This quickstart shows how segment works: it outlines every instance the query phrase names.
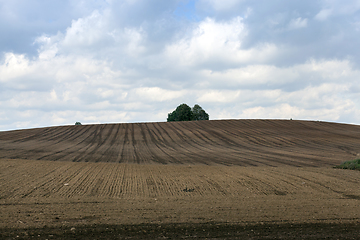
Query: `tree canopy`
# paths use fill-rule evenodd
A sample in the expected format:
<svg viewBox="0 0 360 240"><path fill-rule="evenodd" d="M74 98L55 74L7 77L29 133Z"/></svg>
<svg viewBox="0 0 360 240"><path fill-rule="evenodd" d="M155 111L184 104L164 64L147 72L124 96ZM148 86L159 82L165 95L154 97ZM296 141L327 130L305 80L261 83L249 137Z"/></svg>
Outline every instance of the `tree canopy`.
<svg viewBox="0 0 360 240"><path fill-rule="evenodd" d="M173 112L168 114L167 122L174 121L191 121L192 119L192 112L190 107L186 104L180 104Z"/></svg>
<svg viewBox="0 0 360 240"><path fill-rule="evenodd" d="M209 115L197 104L196 103L192 109L193 116L192 120L209 120Z"/></svg>
<svg viewBox="0 0 360 240"><path fill-rule="evenodd" d="M209 120L209 115L197 104L195 104L193 108L191 108L186 104L182 103L184 104L179 105L174 111L168 114L167 122L176 121L183 121L202 120Z"/></svg>

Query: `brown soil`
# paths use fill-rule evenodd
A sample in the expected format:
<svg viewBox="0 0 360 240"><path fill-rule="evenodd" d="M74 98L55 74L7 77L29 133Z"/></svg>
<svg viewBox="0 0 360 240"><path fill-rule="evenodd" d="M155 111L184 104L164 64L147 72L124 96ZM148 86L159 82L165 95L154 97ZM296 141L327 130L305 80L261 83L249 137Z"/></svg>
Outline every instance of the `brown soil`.
<svg viewBox="0 0 360 240"><path fill-rule="evenodd" d="M275 120L228 120L224 121L198 121L188 122L111 124L54 127L14 131L0 132L0 146L1 158L83 162L151 163L170 164L214 164L248 166L278 166L282 165L295 166L330 166L338 164L342 161L355 158L360 154L360 126L322 122Z"/></svg>
<svg viewBox="0 0 360 240"><path fill-rule="evenodd" d="M360 234L360 187L360 172L331 168L336 164L357 157L360 152L360 127L353 125L304 121L258 120L232 120L173 123L153 123L70 126L0 132L0 239L87 239L145 239L149 238L270 239L357 239Z"/></svg>

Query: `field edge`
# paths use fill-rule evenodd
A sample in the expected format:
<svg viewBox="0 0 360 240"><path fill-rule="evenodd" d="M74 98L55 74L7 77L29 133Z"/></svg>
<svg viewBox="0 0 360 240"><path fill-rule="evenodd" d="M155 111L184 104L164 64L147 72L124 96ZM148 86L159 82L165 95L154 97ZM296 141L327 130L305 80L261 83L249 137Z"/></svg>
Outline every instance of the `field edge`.
<svg viewBox="0 0 360 240"><path fill-rule="evenodd" d="M359 222L333 223L285 223L271 224L267 223L257 224L233 224L218 222L211 222L207 223L190 223L152 224L124 225L115 225L103 224L68 226L18 229L20 228L0 228L0 239L26 239L30 238L34 239L87 239L90 237L94 239L165 239L200 238L223 239L288 239L302 239L306 238L317 239L356 239L360 234L360 230L358 227Z"/></svg>

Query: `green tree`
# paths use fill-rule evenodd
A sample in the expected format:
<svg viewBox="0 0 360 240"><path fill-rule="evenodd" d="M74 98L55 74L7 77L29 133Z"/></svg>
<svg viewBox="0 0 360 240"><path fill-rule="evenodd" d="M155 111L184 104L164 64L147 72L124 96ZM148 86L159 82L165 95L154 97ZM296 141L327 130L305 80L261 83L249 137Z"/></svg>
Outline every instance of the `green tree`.
<svg viewBox="0 0 360 240"><path fill-rule="evenodd" d="M173 112L168 114L167 122L176 121L191 121L192 119L192 109L186 104L180 104Z"/></svg>
<svg viewBox="0 0 360 240"><path fill-rule="evenodd" d="M202 120L209 120L209 115L197 104L196 103L192 109L186 104L181 104L172 112L168 114L167 122L176 121L183 121Z"/></svg>
<svg viewBox="0 0 360 240"><path fill-rule="evenodd" d="M83 125L79 122L76 122L75 125Z"/></svg>
<svg viewBox="0 0 360 240"><path fill-rule="evenodd" d="M196 103L192 109L192 116L193 116L192 120L209 120L209 116L202 108L202 107L197 104Z"/></svg>

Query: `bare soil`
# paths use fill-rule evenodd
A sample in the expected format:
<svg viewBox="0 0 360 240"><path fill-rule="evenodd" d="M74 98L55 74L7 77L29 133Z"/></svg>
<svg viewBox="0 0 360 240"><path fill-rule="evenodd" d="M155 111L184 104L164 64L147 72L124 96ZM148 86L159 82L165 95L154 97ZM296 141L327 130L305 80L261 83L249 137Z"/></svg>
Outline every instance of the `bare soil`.
<svg viewBox="0 0 360 240"><path fill-rule="evenodd" d="M357 239L360 233L358 224L351 223L343 224L324 224L320 223L302 224L273 224L251 225L239 225L219 223L193 224L151 224L129 225L104 225L100 224L71 227L64 226L55 228L51 227L23 229L2 229L0 235L1 239L103 239L220 239L290 239L298 240L303 239Z"/></svg>
<svg viewBox="0 0 360 240"><path fill-rule="evenodd" d="M202 164L211 165L216 164L246 166L278 166L283 165L299 167L304 166L332 166L346 160L356 158L360 153L360 126L323 122L279 120L225 120L223 121L205 121L119 124L107 124L53 127L3 132L0 132L0 146L1 158L14 159L48 160L53 161L137 163L144 164L152 163L163 164Z"/></svg>
<svg viewBox="0 0 360 240"><path fill-rule="evenodd" d="M107 124L101 125L69 126L0 132L0 239L161 239L197 238L208 239L357 239L360 234L360 172L332 168L343 161L356 158L360 152L360 127L355 125L305 121L253 120L230 120L172 123Z"/></svg>

